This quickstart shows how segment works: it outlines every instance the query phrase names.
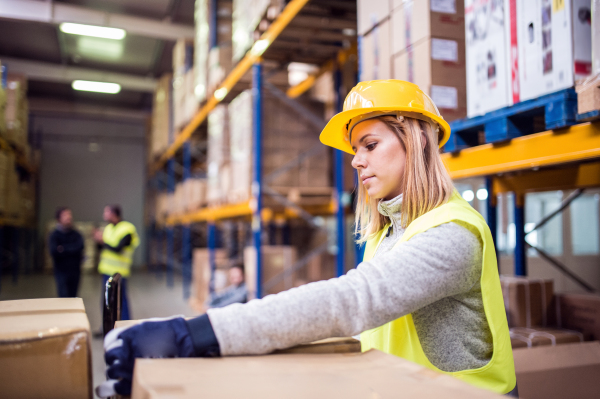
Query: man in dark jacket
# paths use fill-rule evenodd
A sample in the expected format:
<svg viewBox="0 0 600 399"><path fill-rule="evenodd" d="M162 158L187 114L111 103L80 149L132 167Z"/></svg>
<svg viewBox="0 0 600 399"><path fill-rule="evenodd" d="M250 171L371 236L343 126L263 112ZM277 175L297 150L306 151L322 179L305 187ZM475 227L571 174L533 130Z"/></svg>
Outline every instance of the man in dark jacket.
<svg viewBox="0 0 600 399"><path fill-rule="evenodd" d="M56 210L57 227L50 236L49 241L49 250L53 260L56 283L59 297L76 297L81 273L81 264L83 259L84 243L82 235L72 227L72 213L70 209L62 207Z"/></svg>

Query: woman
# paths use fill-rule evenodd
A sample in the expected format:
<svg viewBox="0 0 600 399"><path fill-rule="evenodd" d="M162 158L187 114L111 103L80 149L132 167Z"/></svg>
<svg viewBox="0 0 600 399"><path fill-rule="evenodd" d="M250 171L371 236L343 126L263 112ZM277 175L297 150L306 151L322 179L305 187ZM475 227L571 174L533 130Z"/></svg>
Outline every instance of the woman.
<svg viewBox="0 0 600 399"><path fill-rule="evenodd" d="M375 348L450 374L471 384L503 394L516 395L516 381L507 323L502 299L492 238L484 219L457 194L440 158L439 149L449 138L450 129L429 97L414 84L393 80L360 82L346 98L343 112L333 117L321 134L321 141L325 144L353 154L352 166L357 169L359 178L356 230L360 242L366 242L365 260L354 270L339 278L313 283L242 305L235 304L186 321L181 318L143 323L135 327L111 332L104 341L110 381L99 387L99 394L129 391L134 357L171 356L221 356L268 353L274 350L320 339L360 334L363 350Z"/></svg>

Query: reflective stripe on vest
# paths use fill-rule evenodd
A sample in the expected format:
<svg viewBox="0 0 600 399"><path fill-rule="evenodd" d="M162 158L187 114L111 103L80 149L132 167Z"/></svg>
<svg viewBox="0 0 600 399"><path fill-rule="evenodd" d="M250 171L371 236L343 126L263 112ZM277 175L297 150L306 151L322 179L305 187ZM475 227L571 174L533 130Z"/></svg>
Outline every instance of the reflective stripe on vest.
<svg viewBox="0 0 600 399"><path fill-rule="evenodd" d="M139 245L139 238L136 230L133 224L125 221L122 221L115 225L110 224L105 227L103 234L103 242L111 246L116 247L123 238L129 234L132 236L131 244L126 247L119 253L106 249L103 249L100 257L99 272L103 274L111 276L116 273L120 273L124 278L129 276L135 248Z"/></svg>
<svg viewBox="0 0 600 399"><path fill-rule="evenodd" d="M516 386L516 380L513 357L508 327L498 273L496 256L490 231L483 217L477 212L455 191L449 202L419 217L409 225L399 242L405 242L415 235L442 224L454 221L459 221L471 225L479 232L483 245L483 259L481 281L481 292L486 318L493 337L493 354L490 362L481 368L452 372L445 372L440 370L431 363L423 351L411 314L361 334L361 344L363 352L372 348L398 356L422 365L428 368L448 374L473 385L502 394L510 392ZM388 225L367 242L363 261L367 261L372 258L389 227Z"/></svg>

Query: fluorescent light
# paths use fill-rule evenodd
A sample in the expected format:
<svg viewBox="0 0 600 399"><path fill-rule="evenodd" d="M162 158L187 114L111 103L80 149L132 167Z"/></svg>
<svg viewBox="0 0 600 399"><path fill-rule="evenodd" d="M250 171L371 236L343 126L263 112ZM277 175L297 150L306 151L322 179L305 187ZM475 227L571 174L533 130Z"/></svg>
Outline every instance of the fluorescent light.
<svg viewBox="0 0 600 399"><path fill-rule="evenodd" d="M259 39L253 46L251 50L251 53L256 56L261 56L266 50L269 46L270 44L269 40L265 39Z"/></svg>
<svg viewBox="0 0 600 399"><path fill-rule="evenodd" d="M115 83L99 82L79 80L75 80L72 84L72 88L76 90L82 91L86 91L104 93L114 94L119 93L121 89L120 85Z"/></svg>
<svg viewBox="0 0 600 399"><path fill-rule="evenodd" d="M469 202L473 201L475 195L474 194L472 190L465 190L462 194L462 196L465 200Z"/></svg>
<svg viewBox="0 0 600 399"><path fill-rule="evenodd" d="M80 24L72 23L60 23L60 30L65 33L69 34L73 34L87 36L97 37L109 39L119 40L123 39L126 35L126 31L122 29Z"/></svg>
<svg viewBox="0 0 600 399"><path fill-rule="evenodd" d="M488 197L488 193L487 189L483 188L480 189L476 191L478 192L476 193L478 200L480 200L482 201L487 199Z"/></svg>
<svg viewBox="0 0 600 399"><path fill-rule="evenodd" d="M220 101L224 99L228 92L227 88L223 87L214 92L214 97L218 100Z"/></svg>
<svg viewBox="0 0 600 399"><path fill-rule="evenodd" d="M79 37L77 41L77 47L80 54L90 58L101 59L99 60L108 59L119 59L122 57L124 49L124 45L122 41L116 41L84 36L85 37Z"/></svg>

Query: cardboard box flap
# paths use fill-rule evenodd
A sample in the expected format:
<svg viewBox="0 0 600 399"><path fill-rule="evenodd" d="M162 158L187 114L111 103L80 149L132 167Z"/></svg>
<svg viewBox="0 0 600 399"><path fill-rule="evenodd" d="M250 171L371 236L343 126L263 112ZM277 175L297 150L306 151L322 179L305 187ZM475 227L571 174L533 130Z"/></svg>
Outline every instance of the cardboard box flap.
<svg viewBox="0 0 600 399"><path fill-rule="evenodd" d="M83 303L82 298L46 298L40 299L5 301L0 301L0 343L4 342L21 341L33 339L40 339L52 336L57 336L79 331L89 332L90 328Z"/></svg>
<svg viewBox="0 0 600 399"><path fill-rule="evenodd" d="M600 341L566 344L555 346L543 346L525 349L515 349L513 353L515 361L515 368L517 374L533 371L559 369L563 369L569 367L576 367L596 365L600 365Z"/></svg>
<svg viewBox="0 0 600 399"><path fill-rule="evenodd" d="M314 398L337 397L349 399L358 398L395 398L399 397L440 398L498 398L502 396L469 385L452 377L436 372L394 356L373 350L364 353L352 354L285 354L273 356L254 356L205 359L140 359L136 361L132 399L151 398L193 398L202 397L219 398L244 397L270 399L289 398Z"/></svg>

